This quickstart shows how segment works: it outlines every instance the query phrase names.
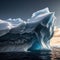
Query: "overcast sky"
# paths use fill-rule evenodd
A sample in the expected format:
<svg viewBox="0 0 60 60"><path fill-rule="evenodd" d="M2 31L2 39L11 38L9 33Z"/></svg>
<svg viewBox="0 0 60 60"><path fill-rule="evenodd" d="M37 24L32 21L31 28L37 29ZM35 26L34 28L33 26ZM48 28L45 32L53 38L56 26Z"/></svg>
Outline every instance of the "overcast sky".
<svg viewBox="0 0 60 60"><path fill-rule="evenodd" d="M42 9L46 7L49 7L50 11L51 11L55 12L56 18L57 16L56 25L59 26L60 22L60 0L0 0L0 19L4 19L13 18L23 18L21 19L25 20L31 17L32 13L37 11L38 10Z"/></svg>

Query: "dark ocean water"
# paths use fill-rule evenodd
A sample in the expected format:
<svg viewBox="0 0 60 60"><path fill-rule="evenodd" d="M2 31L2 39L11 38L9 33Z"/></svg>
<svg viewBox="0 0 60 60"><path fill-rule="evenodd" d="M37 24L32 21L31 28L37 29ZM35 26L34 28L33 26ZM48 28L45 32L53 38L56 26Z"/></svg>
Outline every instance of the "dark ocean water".
<svg viewBox="0 0 60 60"><path fill-rule="evenodd" d="M41 50L43 51L38 51L26 52L4 52L2 53L1 51L0 56L0 60L60 60L60 52L55 51L51 51Z"/></svg>

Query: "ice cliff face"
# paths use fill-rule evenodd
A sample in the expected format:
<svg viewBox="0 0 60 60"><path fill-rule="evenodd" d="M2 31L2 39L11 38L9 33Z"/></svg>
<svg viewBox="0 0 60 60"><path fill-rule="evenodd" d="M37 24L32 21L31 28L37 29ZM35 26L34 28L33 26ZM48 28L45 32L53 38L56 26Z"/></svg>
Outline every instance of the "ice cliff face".
<svg viewBox="0 0 60 60"><path fill-rule="evenodd" d="M7 51L5 52L10 51L28 51L37 50L46 49L50 49L50 39L53 35L54 31L54 21L55 19L54 12L50 12L48 8L47 8L40 10L32 14L31 18L27 19L27 21L25 21L19 18L15 19L12 19L10 18L6 20L0 20L0 52L2 52Z"/></svg>

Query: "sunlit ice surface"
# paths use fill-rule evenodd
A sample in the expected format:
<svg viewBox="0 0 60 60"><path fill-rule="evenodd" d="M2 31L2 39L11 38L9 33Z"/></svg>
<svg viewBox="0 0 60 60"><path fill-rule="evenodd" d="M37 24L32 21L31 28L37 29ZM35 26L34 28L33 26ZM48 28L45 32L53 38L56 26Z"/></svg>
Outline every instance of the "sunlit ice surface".
<svg viewBox="0 0 60 60"><path fill-rule="evenodd" d="M33 13L31 17L32 18L30 18L25 21L20 18L14 19L10 18L6 20L2 20L1 18L0 23L0 52L4 52L19 51L27 51L25 52L29 51L33 51L36 50L34 51L41 50L50 50L51 49L50 46L50 40L52 37L54 33L54 27L55 17L54 12L50 12L48 8L44 8L46 9L43 9Z"/></svg>

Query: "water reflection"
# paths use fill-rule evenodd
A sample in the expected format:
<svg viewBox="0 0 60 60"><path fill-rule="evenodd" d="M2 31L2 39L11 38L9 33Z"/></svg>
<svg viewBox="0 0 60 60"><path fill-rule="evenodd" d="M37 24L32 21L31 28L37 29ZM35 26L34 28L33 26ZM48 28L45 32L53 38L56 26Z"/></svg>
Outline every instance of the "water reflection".
<svg viewBox="0 0 60 60"><path fill-rule="evenodd" d="M52 50L51 51L47 50L49 51L45 50L39 51L25 52L6 52L2 53L1 51L0 55L0 59L2 60L6 60L4 59L8 60L12 60L10 59L15 60L15 59L20 60L60 60L60 49L58 48L52 48Z"/></svg>

